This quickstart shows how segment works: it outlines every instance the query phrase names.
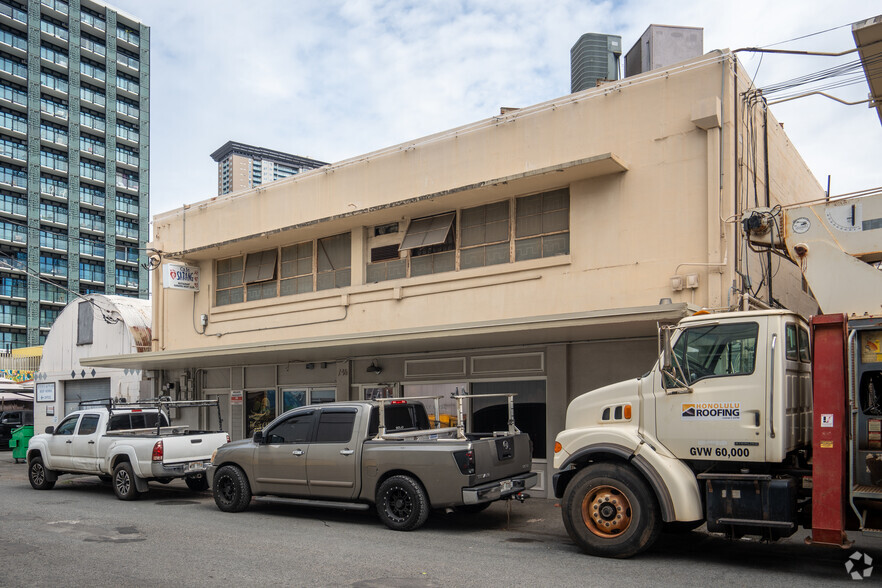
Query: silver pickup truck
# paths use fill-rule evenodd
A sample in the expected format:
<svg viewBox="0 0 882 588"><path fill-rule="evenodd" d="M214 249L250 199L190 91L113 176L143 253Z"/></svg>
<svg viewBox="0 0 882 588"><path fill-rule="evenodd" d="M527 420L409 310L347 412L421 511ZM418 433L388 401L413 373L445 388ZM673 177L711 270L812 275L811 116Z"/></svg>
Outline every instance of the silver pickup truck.
<svg viewBox="0 0 882 588"><path fill-rule="evenodd" d="M393 530L410 531L426 523L430 509L452 507L476 513L500 498L524 498L523 491L536 485L538 474L531 472L531 444L528 435L516 430L510 410L508 430L482 434L466 433L462 424L462 397L457 397L458 427L431 428L425 407L417 398L313 405L286 412L250 439L230 443L217 450L207 471L217 507L227 512L245 511L253 496L267 496L326 506L341 505L366 509L374 504L382 521Z"/></svg>
<svg viewBox="0 0 882 588"><path fill-rule="evenodd" d="M109 400L80 402L80 409L65 416L57 427L47 427L46 432L31 438L27 450L28 473L31 486L38 490L52 489L61 474L91 474L112 482L115 495L122 500L134 500L148 490L148 481L168 482L182 476L190 490L201 491L208 489L205 468L213 451L230 440L226 432L191 431L187 425L170 426L169 409L217 406L217 401L173 401L164 399L134 403L119 403Z"/></svg>

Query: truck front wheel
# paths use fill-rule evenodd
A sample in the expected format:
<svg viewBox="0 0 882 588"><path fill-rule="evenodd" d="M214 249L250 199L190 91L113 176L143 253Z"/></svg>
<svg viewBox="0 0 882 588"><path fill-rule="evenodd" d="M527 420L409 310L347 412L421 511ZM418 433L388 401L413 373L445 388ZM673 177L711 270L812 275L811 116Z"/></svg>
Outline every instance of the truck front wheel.
<svg viewBox="0 0 882 588"><path fill-rule="evenodd" d="M213 482L213 496L219 509L225 512L240 512L245 510L250 503L252 495L246 475L239 467L232 465L226 465L217 470Z"/></svg>
<svg viewBox="0 0 882 588"><path fill-rule="evenodd" d="M392 530L409 531L416 529L423 525L429 516L429 504L424 490L419 482L409 476L403 475L396 475L385 480L378 489L376 500L376 507L379 515L384 524Z"/></svg>
<svg viewBox="0 0 882 588"><path fill-rule="evenodd" d="M627 558L642 552L654 543L661 531L662 525L656 498L641 476L627 465L615 463L597 463L586 467L573 478L566 488L561 506L564 525L571 538L588 555L619 558Z"/></svg>
<svg viewBox="0 0 882 588"><path fill-rule="evenodd" d="M47 471L41 457L34 457L29 463L28 471L30 484L34 489L41 490L45 490L52 489L56 482L47 480Z"/></svg>

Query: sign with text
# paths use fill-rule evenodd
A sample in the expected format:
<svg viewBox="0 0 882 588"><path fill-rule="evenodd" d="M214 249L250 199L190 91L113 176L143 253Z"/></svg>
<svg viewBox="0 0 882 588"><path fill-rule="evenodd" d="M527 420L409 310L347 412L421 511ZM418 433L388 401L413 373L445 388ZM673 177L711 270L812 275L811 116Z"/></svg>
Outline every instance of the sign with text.
<svg viewBox="0 0 882 588"><path fill-rule="evenodd" d="M36 402L55 402L55 383L38 383L36 386Z"/></svg>
<svg viewBox="0 0 882 588"><path fill-rule="evenodd" d="M179 263L165 263L163 266L163 287L167 289L179 289L199 292L199 268Z"/></svg>

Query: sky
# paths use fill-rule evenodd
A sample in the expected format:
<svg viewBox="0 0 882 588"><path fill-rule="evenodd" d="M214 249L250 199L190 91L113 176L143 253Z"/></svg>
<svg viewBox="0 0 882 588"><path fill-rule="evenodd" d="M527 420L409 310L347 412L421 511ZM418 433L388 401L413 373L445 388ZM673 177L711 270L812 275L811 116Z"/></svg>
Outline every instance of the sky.
<svg viewBox="0 0 882 588"><path fill-rule="evenodd" d="M492 0L108 0L109 4L136 17L151 28L150 194L152 215L217 196L217 165L209 155L229 140L333 162L494 116L502 106L525 107L570 93L570 48L584 32L621 35L625 54L651 23L704 28L704 51L769 45L824 31L773 48L836 52L855 48L849 24L882 14L880 0L726 0L619 0ZM830 174L832 195L882 186L879 149L882 144L882 125L877 114L865 104L849 107L816 95L770 107L822 186ZM759 88L855 60L856 53L841 58L744 54L738 57ZM864 81L831 92L847 101L866 100L869 88Z"/></svg>

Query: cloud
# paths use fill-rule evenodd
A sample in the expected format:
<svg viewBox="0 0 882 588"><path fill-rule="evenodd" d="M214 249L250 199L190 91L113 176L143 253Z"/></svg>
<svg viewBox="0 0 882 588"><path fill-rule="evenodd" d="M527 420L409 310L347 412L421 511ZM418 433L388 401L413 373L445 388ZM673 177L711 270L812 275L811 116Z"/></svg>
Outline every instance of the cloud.
<svg viewBox="0 0 882 588"><path fill-rule="evenodd" d="M765 45L875 16L879 4L868 1L838 1L833 17L828 3L816 0L675 3L653 0L609 2L511 0L505 3L486 0L338 0L326 2L274 0L251 2L227 0L117 0L113 3L151 26L151 204L154 214L216 195L217 167L208 155L229 139L333 162L495 115L501 106L526 106L569 94L569 49L583 32L620 34L626 52L650 23L704 27L705 50ZM882 127L875 113L864 106L846 107L817 96L771 107L822 184L832 173L834 193L880 185L873 148L881 144ZM854 55L842 58L797 58L739 53L744 69L763 86L854 59ZM786 45L798 49L840 51L854 46L848 26ZM852 101L866 97L866 83L835 92Z"/></svg>

